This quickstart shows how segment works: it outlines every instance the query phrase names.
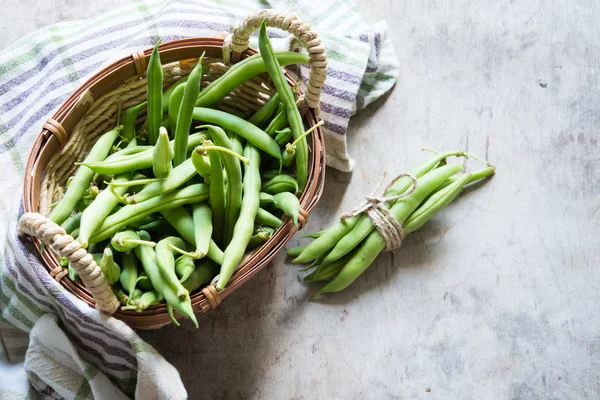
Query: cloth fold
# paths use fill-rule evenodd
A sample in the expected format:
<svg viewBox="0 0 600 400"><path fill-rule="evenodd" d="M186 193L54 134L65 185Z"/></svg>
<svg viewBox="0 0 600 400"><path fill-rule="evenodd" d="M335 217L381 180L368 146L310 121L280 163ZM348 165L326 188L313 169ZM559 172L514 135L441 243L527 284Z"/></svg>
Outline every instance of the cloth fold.
<svg viewBox="0 0 600 400"><path fill-rule="evenodd" d="M86 20L55 24L23 38L0 53L0 179L3 189L0 194L0 223L8 229L0 234L0 399L25 398L120 398L133 397L146 399L185 398L186 393L178 373L162 356L122 322L90 308L52 279L27 240L17 237L17 218L23 213L22 200L14 195L22 191L21 183L29 150L43 123L76 88L103 66L133 52L150 46L160 37L165 41L194 36L217 36L229 32L249 14L263 8L287 10L310 24L321 37L329 59L328 73L321 100L321 116L324 122L328 166L345 171L351 170L353 163L346 150L346 133L350 117L392 88L398 73L398 64L384 21L372 26L365 22L352 1L301 0L294 2L279 0L235 0L222 4L185 0L136 1L120 9ZM268 30L276 47L285 48L294 43L284 31ZM299 68L301 79L307 78L307 66ZM256 37L252 36L251 45L257 48Z"/></svg>

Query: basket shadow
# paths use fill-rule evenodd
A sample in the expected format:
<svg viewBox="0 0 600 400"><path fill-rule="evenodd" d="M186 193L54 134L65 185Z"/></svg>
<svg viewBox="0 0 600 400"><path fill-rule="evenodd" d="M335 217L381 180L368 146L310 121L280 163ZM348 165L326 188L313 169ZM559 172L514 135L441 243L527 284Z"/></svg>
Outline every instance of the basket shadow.
<svg viewBox="0 0 600 400"><path fill-rule="evenodd" d="M155 331L137 331L139 335L158 350L179 372L190 398L226 399L231 398L256 398L260 392L263 380L270 366L278 362L281 355L276 343L285 343L284 334L293 331L292 327L296 319L294 315L298 312L300 299L285 297L285 268L275 268L281 266L283 254L274 260L275 265L270 264L242 287L227 297L219 307L204 314L198 314L199 329L195 329L189 321L183 320L180 327L170 325ZM283 306L281 299L283 293Z"/></svg>
<svg viewBox="0 0 600 400"><path fill-rule="evenodd" d="M326 294L310 301L324 304L338 305L351 303L361 296L372 291L378 291L388 286L398 284L396 275L409 270L418 270L430 267L430 260L435 258L435 245L442 240L443 236L448 232L448 226L442 222L438 222L434 219L430 221L419 230L407 236L400 248L393 252L387 252L381 253L371 266L348 287L341 292ZM324 284L310 284L309 297L317 292Z"/></svg>

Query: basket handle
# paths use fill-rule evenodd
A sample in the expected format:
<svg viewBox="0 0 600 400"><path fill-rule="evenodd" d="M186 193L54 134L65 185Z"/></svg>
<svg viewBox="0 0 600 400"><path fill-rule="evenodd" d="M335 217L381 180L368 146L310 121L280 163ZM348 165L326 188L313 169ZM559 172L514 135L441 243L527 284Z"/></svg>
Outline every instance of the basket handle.
<svg viewBox="0 0 600 400"><path fill-rule="evenodd" d="M67 235L64 229L43 215L29 212L22 215L19 221L19 233L35 237L41 240L61 256L66 258L70 263L78 272L85 286L91 293L96 303L96 309L112 314L119 309L120 303L107 282L100 268L89 253L75 240L69 235ZM57 277L57 281L63 276L61 271Z"/></svg>
<svg viewBox="0 0 600 400"><path fill-rule="evenodd" d="M224 48L224 55L227 57L230 51L234 54L244 52L249 46L249 39L252 33L259 28L263 20L267 18L267 26L281 29L294 35L297 39L307 50L309 54L309 61L310 69L305 98L307 105L311 108L318 110L321 91L323 85L326 77L327 67L327 57L323 46L320 39L316 33L312 31L310 26L299 19L295 15L284 12L271 9L264 9L256 13L250 15L241 22L228 37L225 41Z"/></svg>

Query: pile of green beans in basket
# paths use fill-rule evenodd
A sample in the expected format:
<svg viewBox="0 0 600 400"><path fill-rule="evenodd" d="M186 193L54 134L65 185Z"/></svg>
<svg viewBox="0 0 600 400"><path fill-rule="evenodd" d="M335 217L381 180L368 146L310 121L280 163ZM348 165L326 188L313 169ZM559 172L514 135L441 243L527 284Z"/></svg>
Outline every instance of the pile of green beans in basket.
<svg viewBox="0 0 600 400"><path fill-rule="evenodd" d="M398 223L404 236L420 228L435 215L451 203L468 186L495 174L495 167L486 161L461 151L437 153L432 157L418 164L388 185L382 197L373 201L380 201L387 210L387 215ZM308 245L288 249L288 256L293 257L293 263L308 264L301 272L311 271L303 280L307 282L327 282L313 297L328 293L341 291L350 285L374 262L376 258L387 246L387 242L369 217L361 213L351 213L344 216L335 224L326 230L307 235L304 238L315 239ZM447 163L449 157L473 158L485 163L486 167L463 174L464 166L462 162Z"/></svg>
<svg viewBox="0 0 600 400"><path fill-rule="evenodd" d="M259 36L260 52L236 64L202 90L200 85L205 69L202 56L189 75L164 90L162 68L157 43L147 64L147 101L123 111L117 126L99 138L67 184L65 193L52 210L49 218L64 227L94 257L125 310L143 311L152 305L165 302L172 321L174 310L198 324L192 309L190 294L218 276L216 290L223 290L245 255L265 243L282 223L282 218L287 214L297 226L300 208L299 197L307 185L308 155L307 137L315 127L305 130L295 96L284 75L282 65L308 63L308 56L292 52L275 52L267 36L264 21ZM254 114L247 119L211 108L242 83L265 71L269 74L277 92ZM61 260L69 269L69 278L77 280L77 271ZM135 124L145 109L145 124Z"/></svg>

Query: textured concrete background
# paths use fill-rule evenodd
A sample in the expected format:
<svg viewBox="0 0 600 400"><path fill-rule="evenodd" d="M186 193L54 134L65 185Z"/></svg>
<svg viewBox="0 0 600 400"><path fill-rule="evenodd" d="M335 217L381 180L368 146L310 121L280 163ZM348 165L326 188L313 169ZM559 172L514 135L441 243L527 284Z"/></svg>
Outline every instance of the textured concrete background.
<svg viewBox="0 0 600 400"><path fill-rule="evenodd" d="M443 149L462 148L495 161L499 171L492 181L466 194L421 230L409 237L397 253L383 255L350 289L317 302L306 302L315 287L304 285L297 270L280 254L272 265L226 301L218 311L200 317L201 329L168 327L156 332L141 333L178 368L192 398L313 399L417 398L438 399L592 399L600 398L600 294L598 289L600 274L600 168L598 141L600 91L598 75L600 52L599 1L525 1L469 0L377 1L359 0L359 6L368 20L387 19L402 68L395 91L353 120L349 143L358 167L351 175L329 170L326 191L306 230L313 231L327 226L371 189L382 171L400 172L425 156L418 151L423 145ZM4 0L0 23L1 46L49 23L88 16L121 5L121 1Z"/></svg>

